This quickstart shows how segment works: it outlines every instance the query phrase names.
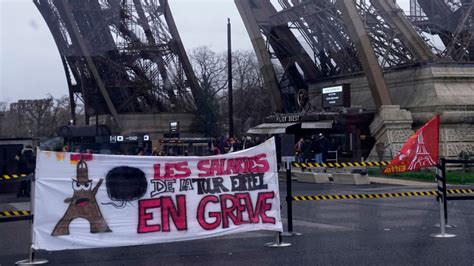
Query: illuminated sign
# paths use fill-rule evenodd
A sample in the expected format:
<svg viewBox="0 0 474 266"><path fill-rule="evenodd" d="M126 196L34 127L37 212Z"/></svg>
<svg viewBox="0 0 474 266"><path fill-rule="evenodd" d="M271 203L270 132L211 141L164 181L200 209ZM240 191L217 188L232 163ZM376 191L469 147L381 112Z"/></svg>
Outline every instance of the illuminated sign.
<svg viewBox="0 0 474 266"><path fill-rule="evenodd" d="M322 88L322 107L324 108L339 107L350 107L350 88L349 84L343 84L339 85Z"/></svg>
<svg viewBox="0 0 474 266"><path fill-rule="evenodd" d="M324 94L328 94L332 93L341 92L343 91L343 89L342 85L338 86L325 88L324 87L322 91L323 93Z"/></svg>
<svg viewBox="0 0 474 266"><path fill-rule="evenodd" d="M179 122L175 121L171 122L169 122L170 129L170 133L175 133L179 132Z"/></svg>

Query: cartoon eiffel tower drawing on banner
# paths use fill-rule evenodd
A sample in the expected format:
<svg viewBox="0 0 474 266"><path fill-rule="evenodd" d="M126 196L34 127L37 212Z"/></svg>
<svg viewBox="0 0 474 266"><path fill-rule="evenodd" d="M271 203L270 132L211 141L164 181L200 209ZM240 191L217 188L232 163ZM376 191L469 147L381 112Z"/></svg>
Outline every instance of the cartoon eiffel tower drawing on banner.
<svg viewBox="0 0 474 266"><path fill-rule="evenodd" d="M423 132L421 132L418 136L417 142L416 153L408 168L408 170L412 170L417 168L419 166L435 165L436 164L432 158L431 157L425 146L423 136Z"/></svg>

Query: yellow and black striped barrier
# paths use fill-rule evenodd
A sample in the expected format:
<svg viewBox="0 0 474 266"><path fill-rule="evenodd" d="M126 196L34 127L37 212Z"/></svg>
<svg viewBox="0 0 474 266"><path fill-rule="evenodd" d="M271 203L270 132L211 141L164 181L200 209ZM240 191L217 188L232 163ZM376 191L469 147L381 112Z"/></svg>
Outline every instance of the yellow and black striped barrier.
<svg viewBox="0 0 474 266"><path fill-rule="evenodd" d="M22 216L26 216L31 214L32 213L28 210L15 210L13 211L0 211L0 218L5 217Z"/></svg>
<svg viewBox="0 0 474 266"><path fill-rule="evenodd" d="M293 161L292 166L299 168L333 168L354 167L369 167L386 166L390 163L386 161L375 161L373 162L352 162L330 163L331 162L323 163L302 163L294 162Z"/></svg>
<svg viewBox="0 0 474 266"><path fill-rule="evenodd" d="M0 175L0 181L13 181L18 179L22 177L26 177L28 175L24 174L16 175L18 174L13 174L11 175Z"/></svg>
<svg viewBox="0 0 474 266"><path fill-rule="evenodd" d="M430 196L438 196L437 191L415 191L411 192L407 192L387 193L363 194L359 194L337 195L325 195L303 196L294 196L291 198L295 201L315 201L334 200L357 199L373 199L388 198L407 197ZM474 189L448 189L446 194L465 194L474 193Z"/></svg>
<svg viewBox="0 0 474 266"><path fill-rule="evenodd" d="M32 220L33 218L33 216L29 210L16 210L12 211L0 211L0 223L6 222L10 222L26 220Z"/></svg>

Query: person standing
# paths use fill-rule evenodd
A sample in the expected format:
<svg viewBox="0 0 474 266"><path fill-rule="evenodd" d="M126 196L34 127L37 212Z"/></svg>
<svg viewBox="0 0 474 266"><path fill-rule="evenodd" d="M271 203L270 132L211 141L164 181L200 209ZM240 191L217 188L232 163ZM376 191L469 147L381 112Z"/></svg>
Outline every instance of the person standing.
<svg viewBox="0 0 474 266"><path fill-rule="evenodd" d="M307 138L305 138L302 147L302 155L301 159L303 163L305 163L312 159L313 155L312 153L312 149L311 140ZM304 166L303 168L302 166L302 172L306 171L305 170Z"/></svg>
<svg viewBox="0 0 474 266"><path fill-rule="evenodd" d="M314 154L314 159L315 163L322 163L322 152L320 142L316 135L312 135L311 144L312 153Z"/></svg>
<svg viewBox="0 0 474 266"><path fill-rule="evenodd" d="M233 137L230 137L228 141L228 148L227 153L230 153L235 152L239 150L238 147L238 145L236 141Z"/></svg>
<svg viewBox="0 0 474 266"><path fill-rule="evenodd" d="M218 146L219 145L215 145L214 147L213 145L212 151L212 155L218 155L220 154L220 150Z"/></svg>
<svg viewBox="0 0 474 266"><path fill-rule="evenodd" d="M321 150L322 157L321 160L322 163L325 163L327 159L328 153L330 147L330 143L328 139L321 133L319 133L319 139Z"/></svg>
<svg viewBox="0 0 474 266"><path fill-rule="evenodd" d="M302 151L304 140L304 139L302 136L297 143L296 143L294 148L295 150L295 156L296 162L302 162Z"/></svg>
<svg viewBox="0 0 474 266"><path fill-rule="evenodd" d="M35 172L36 158L32 146L27 145L25 149L23 149L20 158L19 156L18 167L19 175L29 175ZM31 180L21 180L19 186L19 188L17 192L17 197L28 197L30 196L31 184Z"/></svg>

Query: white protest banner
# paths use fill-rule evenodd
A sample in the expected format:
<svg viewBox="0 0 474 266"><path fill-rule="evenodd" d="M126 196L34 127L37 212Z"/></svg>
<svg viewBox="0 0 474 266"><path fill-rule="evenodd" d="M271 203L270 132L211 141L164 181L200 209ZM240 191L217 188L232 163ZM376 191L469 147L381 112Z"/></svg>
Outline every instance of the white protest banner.
<svg viewBox="0 0 474 266"><path fill-rule="evenodd" d="M282 231L275 145L273 137L260 145L246 150L228 154L205 157L173 157L123 156L92 154L62 153L38 151L34 197L33 249L56 250L138 245L188 240L220 236L233 233L260 230Z"/></svg>

